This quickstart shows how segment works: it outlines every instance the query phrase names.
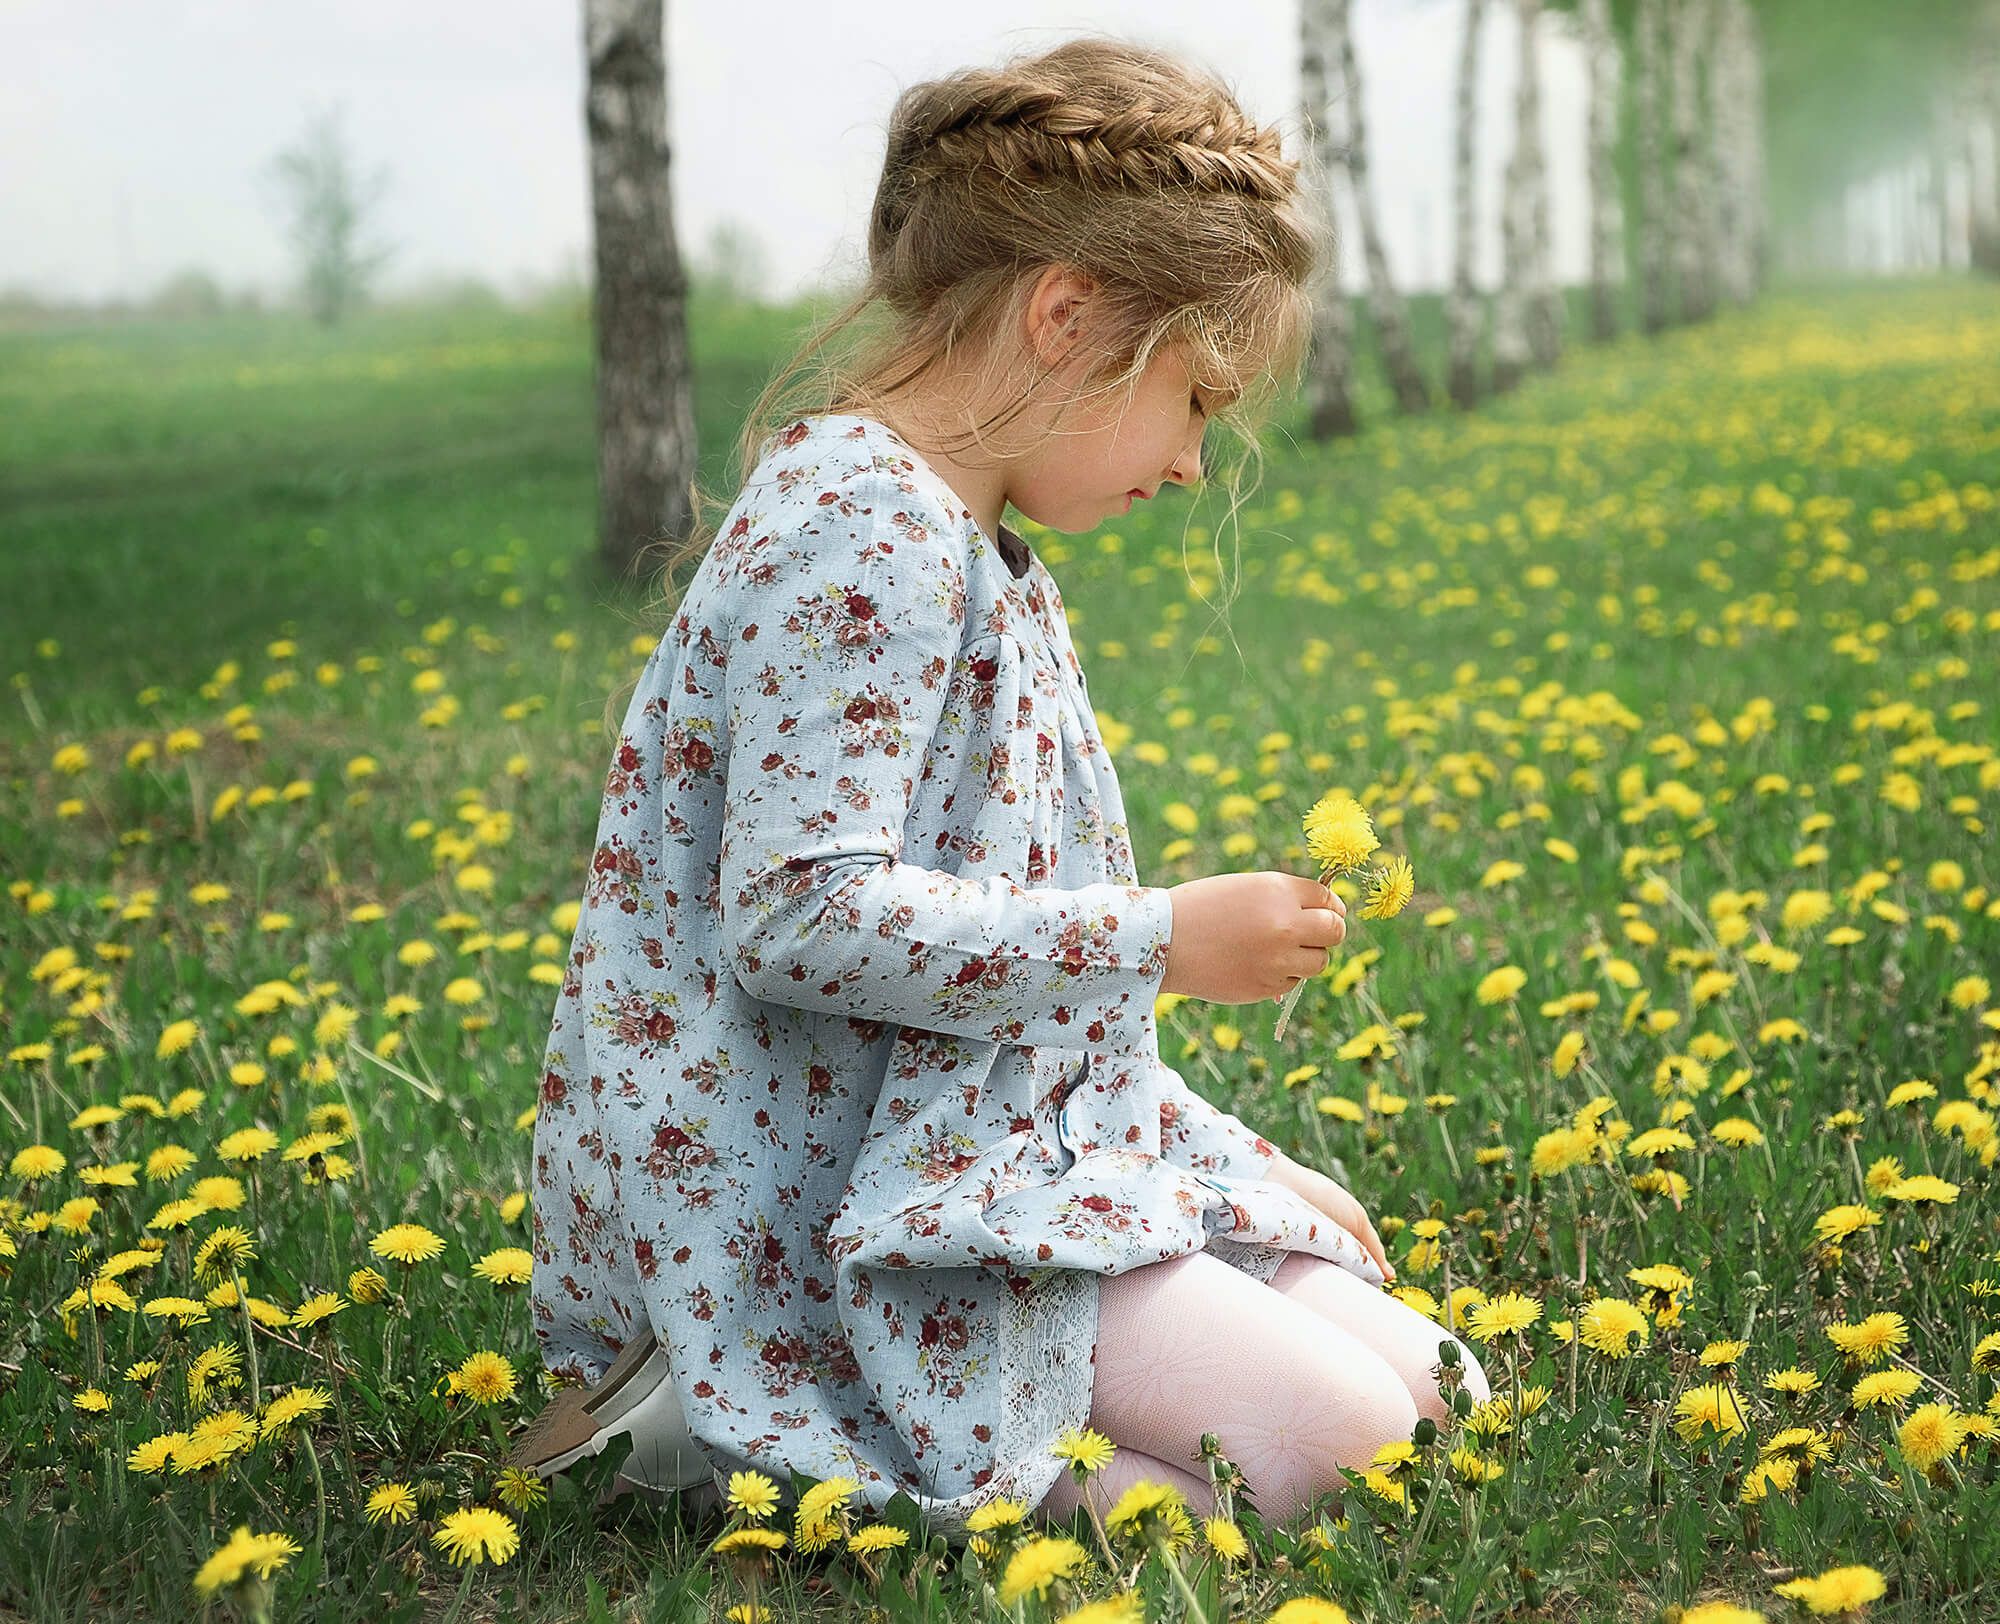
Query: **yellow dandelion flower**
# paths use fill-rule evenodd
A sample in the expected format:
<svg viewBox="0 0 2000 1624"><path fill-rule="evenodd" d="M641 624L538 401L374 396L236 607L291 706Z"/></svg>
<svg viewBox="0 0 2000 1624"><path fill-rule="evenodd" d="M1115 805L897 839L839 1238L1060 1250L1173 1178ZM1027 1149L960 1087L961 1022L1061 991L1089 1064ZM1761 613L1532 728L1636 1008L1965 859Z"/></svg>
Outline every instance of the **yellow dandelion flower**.
<svg viewBox="0 0 2000 1624"><path fill-rule="evenodd" d="M194 1586L202 1595L213 1595L219 1590L236 1585L252 1572L265 1579L304 1549L297 1541L278 1533L251 1534L247 1525L240 1525L233 1532L228 1542L209 1558L195 1576Z"/></svg>
<svg viewBox="0 0 2000 1624"><path fill-rule="evenodd" d="M1076 1577L1088 1564L1088 1554L1077 1541L1063 1537L1042 1536L1031 1540L1012 1556L997 1587L1000 1606L1011 1609L1022 1598L1031 1593L1043 1598L1057 1579Z"/></svg>
<svg viewBox="0 0 2000 1624"><path fill-rule="evenodd" d="M1584 1345L1594 1352L1610 1357L1623 1358L1648 1345L1650 1338L1650 1326L1643 1312L1634 1304L1622 1298L1598 1298L1585 1307L1578 1316L1579 1324L1578 1334Z"/></svg>
<svg viewBox="0 0 2000 1624"><path fill-rule="evenodd" d="M399 1223L391 1226L373 1239L369 1248L378 1256L408 1265L436 1257L444 1248L443 1239L424 1226L413 1223ZM350 1294L358 1297L350 1285Z"/></svg>
<svg viewBox="0 0 2000 1624"><path fill-rule="evenodd" d="M369 1523L397 1523L410 1521L416 1515L417 1505L414 1493L408 1484L398 1481L382 1484L370 1493L363 1511Z"/></svg>
<svg viewBox="0 0 2000 1624"><path fill-rule="evenodd" d="M1081 1465L1086 1472L1093 1473L1103 1470L1116 1454L1116 1447L1107 1437L1088 1427L1067 1429L1051 1446L1052 1452L1074 1465Z"/></svg>
<svg viewBox="0 0 2000 1624"><path fill-rule="evenodd" d="M729 1478L727 1504L753 1520L769 1516L775 1511L779 1502L778 1488L773 1480L758 1471L734 1471Z"/></svg>
<svg viewBox="0 0 2000 1624"><path fill-rule="evenodd" d="M471 1355L449 1374L450 1391L464 1394L480 1406L492 1405L514 1395L517 1385L517 1375L509 1360L495 1352L481 1350Z"/></svg>
<svg viewBox="0 0 2000 1624"><path fill-rule="evenodd" d="M432 1542L442 1549L454 1565L483 1560L496 1565L505 1563L519 1547L519 1529L505 1513L491 1507L467 1507L449 1513L432 1537Z"/></svg>

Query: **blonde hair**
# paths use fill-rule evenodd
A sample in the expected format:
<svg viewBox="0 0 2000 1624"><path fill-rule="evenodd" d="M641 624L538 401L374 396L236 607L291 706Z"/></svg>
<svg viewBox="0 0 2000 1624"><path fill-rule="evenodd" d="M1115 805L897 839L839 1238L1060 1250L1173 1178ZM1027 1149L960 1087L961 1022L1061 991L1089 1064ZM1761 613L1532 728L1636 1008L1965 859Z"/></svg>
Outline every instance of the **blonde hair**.
<svg viewBox="0 0 2000 1624"><path fill-rule="evenodd" d="M869 218L866 279L845 306L798 348L753 404L738 441L739 483L749 480L767 436L799 417L828 411L879 417L882 400L1020 325L1029 295L1049 264L1073 266L1098 284L1091 308L1097 350L1057 415L1079 400L1109 396L1125 405L1155 353L1182 346L1198 387L1216 397L1209 423L1232 438L1236 455L1216 470L1230 498L1229 524L1261 475L1260 429L1280 391L1295 384L1311 342L1313 281L1332 260L1332 220L1274 128L1253 123L1219 79L1165 52L1107 37L1081 37L996 68L972 68L904 89L890 113L885 156ZM667 547L662 602L672 608L680 568L706 551L716 531L700 514L730 505L695 486L695 534ZM1027 391L972 430L974 439L1010 420L1032 397Z"/></svg>

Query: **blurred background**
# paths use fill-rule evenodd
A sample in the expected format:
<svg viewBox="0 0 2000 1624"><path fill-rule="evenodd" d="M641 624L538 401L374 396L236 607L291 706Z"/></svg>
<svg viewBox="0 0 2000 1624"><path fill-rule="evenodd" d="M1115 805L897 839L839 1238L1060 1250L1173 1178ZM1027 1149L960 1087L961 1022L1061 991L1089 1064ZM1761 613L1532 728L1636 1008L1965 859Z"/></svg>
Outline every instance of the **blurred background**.
<svg viewBox="0 0 2000 1624"><path fill-rule="evenodd" d="M1578 346L1703 322L1790 282L1990 276L2000 256L2000 17L1992 0L1909 0L1890 12L1859 0L1255 0L1226 8L1181 1L1011 5L1000 15L893 0L867 9L497 2L431 6L14 0L0 9L0 409L0 516L11 536L0 580L10 630L51 635L128 688L160 668L185 677L219 639L267 633L310 605L327 637L366 640L471 546L537 559L560 602L628 596L643 576L648 544L688 532L687 479L728 485L741 418L766 376L860 278L862 232L891 102L911 82L1092 31L1172 48L1222 74L1248 109L1324 159L1343 241L1326 297L1338 304L1288 436L1353 435L1387 414L1473 408ZM166 591L204 606L135 644L130 627ZM340 567L310 558L335 537Z"/></svg>

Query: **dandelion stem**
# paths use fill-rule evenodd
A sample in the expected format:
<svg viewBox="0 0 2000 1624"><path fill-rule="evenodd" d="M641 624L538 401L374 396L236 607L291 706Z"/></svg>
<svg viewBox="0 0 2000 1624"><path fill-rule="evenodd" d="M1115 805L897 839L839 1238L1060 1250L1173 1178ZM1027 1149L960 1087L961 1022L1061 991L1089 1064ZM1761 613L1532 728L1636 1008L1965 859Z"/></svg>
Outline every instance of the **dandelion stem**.
<svg viewBox="0 0 2000 1624"><path fill-rule="evenodd" d="M318 1456L308 1431L302 1429L301 1435L311 1468L315 1487L316 1505L315 1542L322 1571L325 1560L326 1503L323 1476Z"/></svg>
<svg viewBox="0 0 2000 1624"><path fill-rule="evenodd" d="M240 1273L232 1260L231 1267L231 1280L244 1330L245 1347L250 1381L253 1410L261 1407L260 1367L255 1344L254 1328L249 1313L246 1294L241 1281Z"/></svg>
<svg viewBox="0 0 2000 1624"><path fill-rule="evenodd" d="M465 1564L462 1577L451 1608L445 1619L443 1624L456 1624L464 1606L470 1587L475 1564L468 1559Z"/></svg>
<svg viewBox="0 0 2000 1624"><path fill-rule="evenodd" d="M1189 1617L1201 1624L1208 1624L1207 1617L1162 1534L1153 1535L1153 1545L1172 1581L1187 1603Z"/></svg>

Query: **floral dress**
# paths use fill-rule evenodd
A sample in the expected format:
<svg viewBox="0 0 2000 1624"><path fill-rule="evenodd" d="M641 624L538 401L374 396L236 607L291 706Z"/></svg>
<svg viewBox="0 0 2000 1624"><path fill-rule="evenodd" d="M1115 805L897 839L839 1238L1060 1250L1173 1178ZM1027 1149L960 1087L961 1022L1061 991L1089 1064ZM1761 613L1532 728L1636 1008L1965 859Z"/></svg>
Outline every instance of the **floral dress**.
<svg viewBox="0 0 2000 1624"><path fill-rule="evenodd" d="M616 744L541 1083L533 1160L533 1321L547 1367L590 1384L647 1322L670 1351L687 1426L723 1488L731 1471L852 1477L874 1511L905 1490L938 1531L963 1535L966 1516L1003 1494L1038 1506L1063 1466L1049 1446L1090 1411L1100 1278L1205 1249L1264 1281L1293 1249L1326 1258L1379 1285L1382 1274L1350 1235L1294 1193L1264 1179L1276 1148L1195 1092L1159 1057L1155 1010L1173 925L1168 889L1138 885L1122 799L1051 575L1011 529L992 542L935 469L888 427L868 417L824 413L772 435L644 670Z"/></svg>

